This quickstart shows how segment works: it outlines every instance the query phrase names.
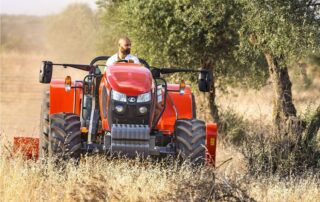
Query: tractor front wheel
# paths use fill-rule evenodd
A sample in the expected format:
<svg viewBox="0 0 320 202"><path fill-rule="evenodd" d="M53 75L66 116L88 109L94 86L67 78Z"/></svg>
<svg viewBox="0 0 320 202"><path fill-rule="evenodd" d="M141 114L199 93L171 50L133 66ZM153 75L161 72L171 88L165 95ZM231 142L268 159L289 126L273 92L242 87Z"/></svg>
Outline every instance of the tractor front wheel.
<svg viewBox="0 0 320 202"><path fill-rule="evenodd" d="M44 158L47 157L48 153L49 135L49 115L50 105L49 98L50 96L48 88L47 90L46 88L43 94L43 99L41 107L40 122L40 139L39 154L40 158Z"/></svg>
<svg viewBox="0 0 320 202"><path fill-rule="evenodd" d="M59 113L51 115L50 119L50 123L49 146L48 148L49 152L49 156L65 160L72 159L76 161L80 160L81 150L81 139L80 124L80 120L79 116L71 113Z"/></svg>
<svg viewBox="0 0 320 202"><path fill-rule="evenodd" d="M190 160L191 163L198 164L203 164L205 161L205 141L206 137L205 130L205 124L203 121L196 119L181 119L176 121L175 127L175 131L177 142L177 153L181 156L183 160Z"/></svg>

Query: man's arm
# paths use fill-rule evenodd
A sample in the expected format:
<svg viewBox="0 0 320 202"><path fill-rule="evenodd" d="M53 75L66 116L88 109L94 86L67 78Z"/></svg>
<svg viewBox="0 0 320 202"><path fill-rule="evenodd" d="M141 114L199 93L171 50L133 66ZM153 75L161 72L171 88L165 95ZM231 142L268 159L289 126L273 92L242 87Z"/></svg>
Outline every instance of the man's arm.
<svg viewBox="0 0 320 202"><path fill-rule="evenodd" d="M140 62L138 58L139 57L133 56L135 55L130 55L130 58L128 59L133 60L134 63L136 64L140 64Z"/></svg>

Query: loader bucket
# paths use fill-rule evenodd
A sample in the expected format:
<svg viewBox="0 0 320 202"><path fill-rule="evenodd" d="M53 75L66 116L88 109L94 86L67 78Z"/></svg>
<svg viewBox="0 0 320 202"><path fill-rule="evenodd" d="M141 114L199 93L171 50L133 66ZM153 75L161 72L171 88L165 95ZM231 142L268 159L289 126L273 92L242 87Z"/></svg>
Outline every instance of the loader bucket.
<svg viewBox="0 0 320 202"><path fill-rule="evenodd" d="M13 152L16 153L21 152L22 155L27 159L33 159L37 160L38 158L39 152L38 154L39 148L39 138L25 137L14 137L13 148Z"/></svg>

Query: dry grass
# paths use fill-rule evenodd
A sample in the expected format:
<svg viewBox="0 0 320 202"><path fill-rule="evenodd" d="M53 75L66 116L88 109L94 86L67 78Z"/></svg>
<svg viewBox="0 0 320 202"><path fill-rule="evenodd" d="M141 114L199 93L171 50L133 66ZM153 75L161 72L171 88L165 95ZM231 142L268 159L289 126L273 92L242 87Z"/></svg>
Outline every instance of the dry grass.
<svg viewBox="0 0 320 202"><path fill-rule="evenodd" d="M161 162L155 162L149 159L144 160L110 159L103 156L99 156L83 157L79 165L75 165L71 163L62 163L57 166L50 162L32 161L25 161L18 154L8 159L8 153L5 149L0 156L0 195L1 201L89 201L93 200L128 201L155 201L168 200L172 201L185 200L205 200L209 195L210 189L213 182L213 169L197 167L193 169L188 164L180 165L176 163L168 164L169 160Z"/></svg>
<svg viewBox="0 0 320 202"><path fill-rule="evenodd" d="M0 201L126 201L208 201L211 194L218 201L320 201L320 188L319 179L314 178L311 174L304 178L291 177L287 179L283 179L275 177L267 178L253 178L245 175L245 165L241 168L242 161L240 155L231 148L223 148L223 144L219 146L225 157L233 156L232 160L224 164L215 171L211 168L202 167L194 168L187 164L179 165L174 161L170 160L159 162L149 159L144 160L112 159L101 156L84 156L79 165L75 165L70 162L57 165L50 162L32 161L25 161L19 154L9 158L9 153L5 148L0 155ZM215 192L211 193L213 184ZM215 182L212 174L216 175ZM240 163L240 167L236 165Z"/></svg>
<svg viewBox="0 0 320 202"><path fill-rule="evenodd" d="M314 201L320 201L320 190L319 179L314 178L311 173L308 177L302 178L280 179L275 177L266 179L258 179L253 181L247 186L251 196L255 198L258 201L271 201L275 202L290 201L290 202L297 201L309 202Z"/></svg>

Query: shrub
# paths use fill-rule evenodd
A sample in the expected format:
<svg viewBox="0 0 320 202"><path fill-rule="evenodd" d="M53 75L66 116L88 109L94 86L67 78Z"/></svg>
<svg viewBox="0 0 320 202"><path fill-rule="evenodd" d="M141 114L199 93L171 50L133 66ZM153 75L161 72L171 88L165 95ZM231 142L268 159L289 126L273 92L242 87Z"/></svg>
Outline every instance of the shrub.
<svg viewBox="0 0 320 202"><path fill-rule="evenodd" d="M261 175L271 176L272 175L277 174L281 176L287 176L293 174L302 174L307 170L316 171L320 170L320 138L318 130L320 126L319 109L315 111L309 110L304 114L302 118L290 121L288 124L300 124L296 126L300 131L291 132L280 134L273 134L272 126L261 122L258 125L256 120L248 120L234 112L230 107L227 110L220 110L221 122L219 126L219 137L225 143L237 146L236 148L244 155L248 168L249 174L256 176Z"/></svg>
<svg viewBox="0 0 320 202"><path fill-rule="evenodd" d="M246 135L241 149L247 161L250 174L255 175L269 175L278 174L281 176L285 176L293 174L302 174L307 170L316 171L320 171L320 149L317 140L317 132L319 128L319 112L318 109L311 117L307 116L301 121L307 125L306 129L298 135L293 135L296 133L282 134L273 134L270 127L269 133L267 130L261 131L252 131Z"/></svg>
<svg viewBox="0 0 320 202"><path fill-rule="evenodd" d="M222 140L228 143L238 146L241 144L247 134L249 123L249 121L244 119L245 118L235 112L230 108L228 108L224 110L220 109L220 113L219 134L219 138L222 138Z"/></svg>

